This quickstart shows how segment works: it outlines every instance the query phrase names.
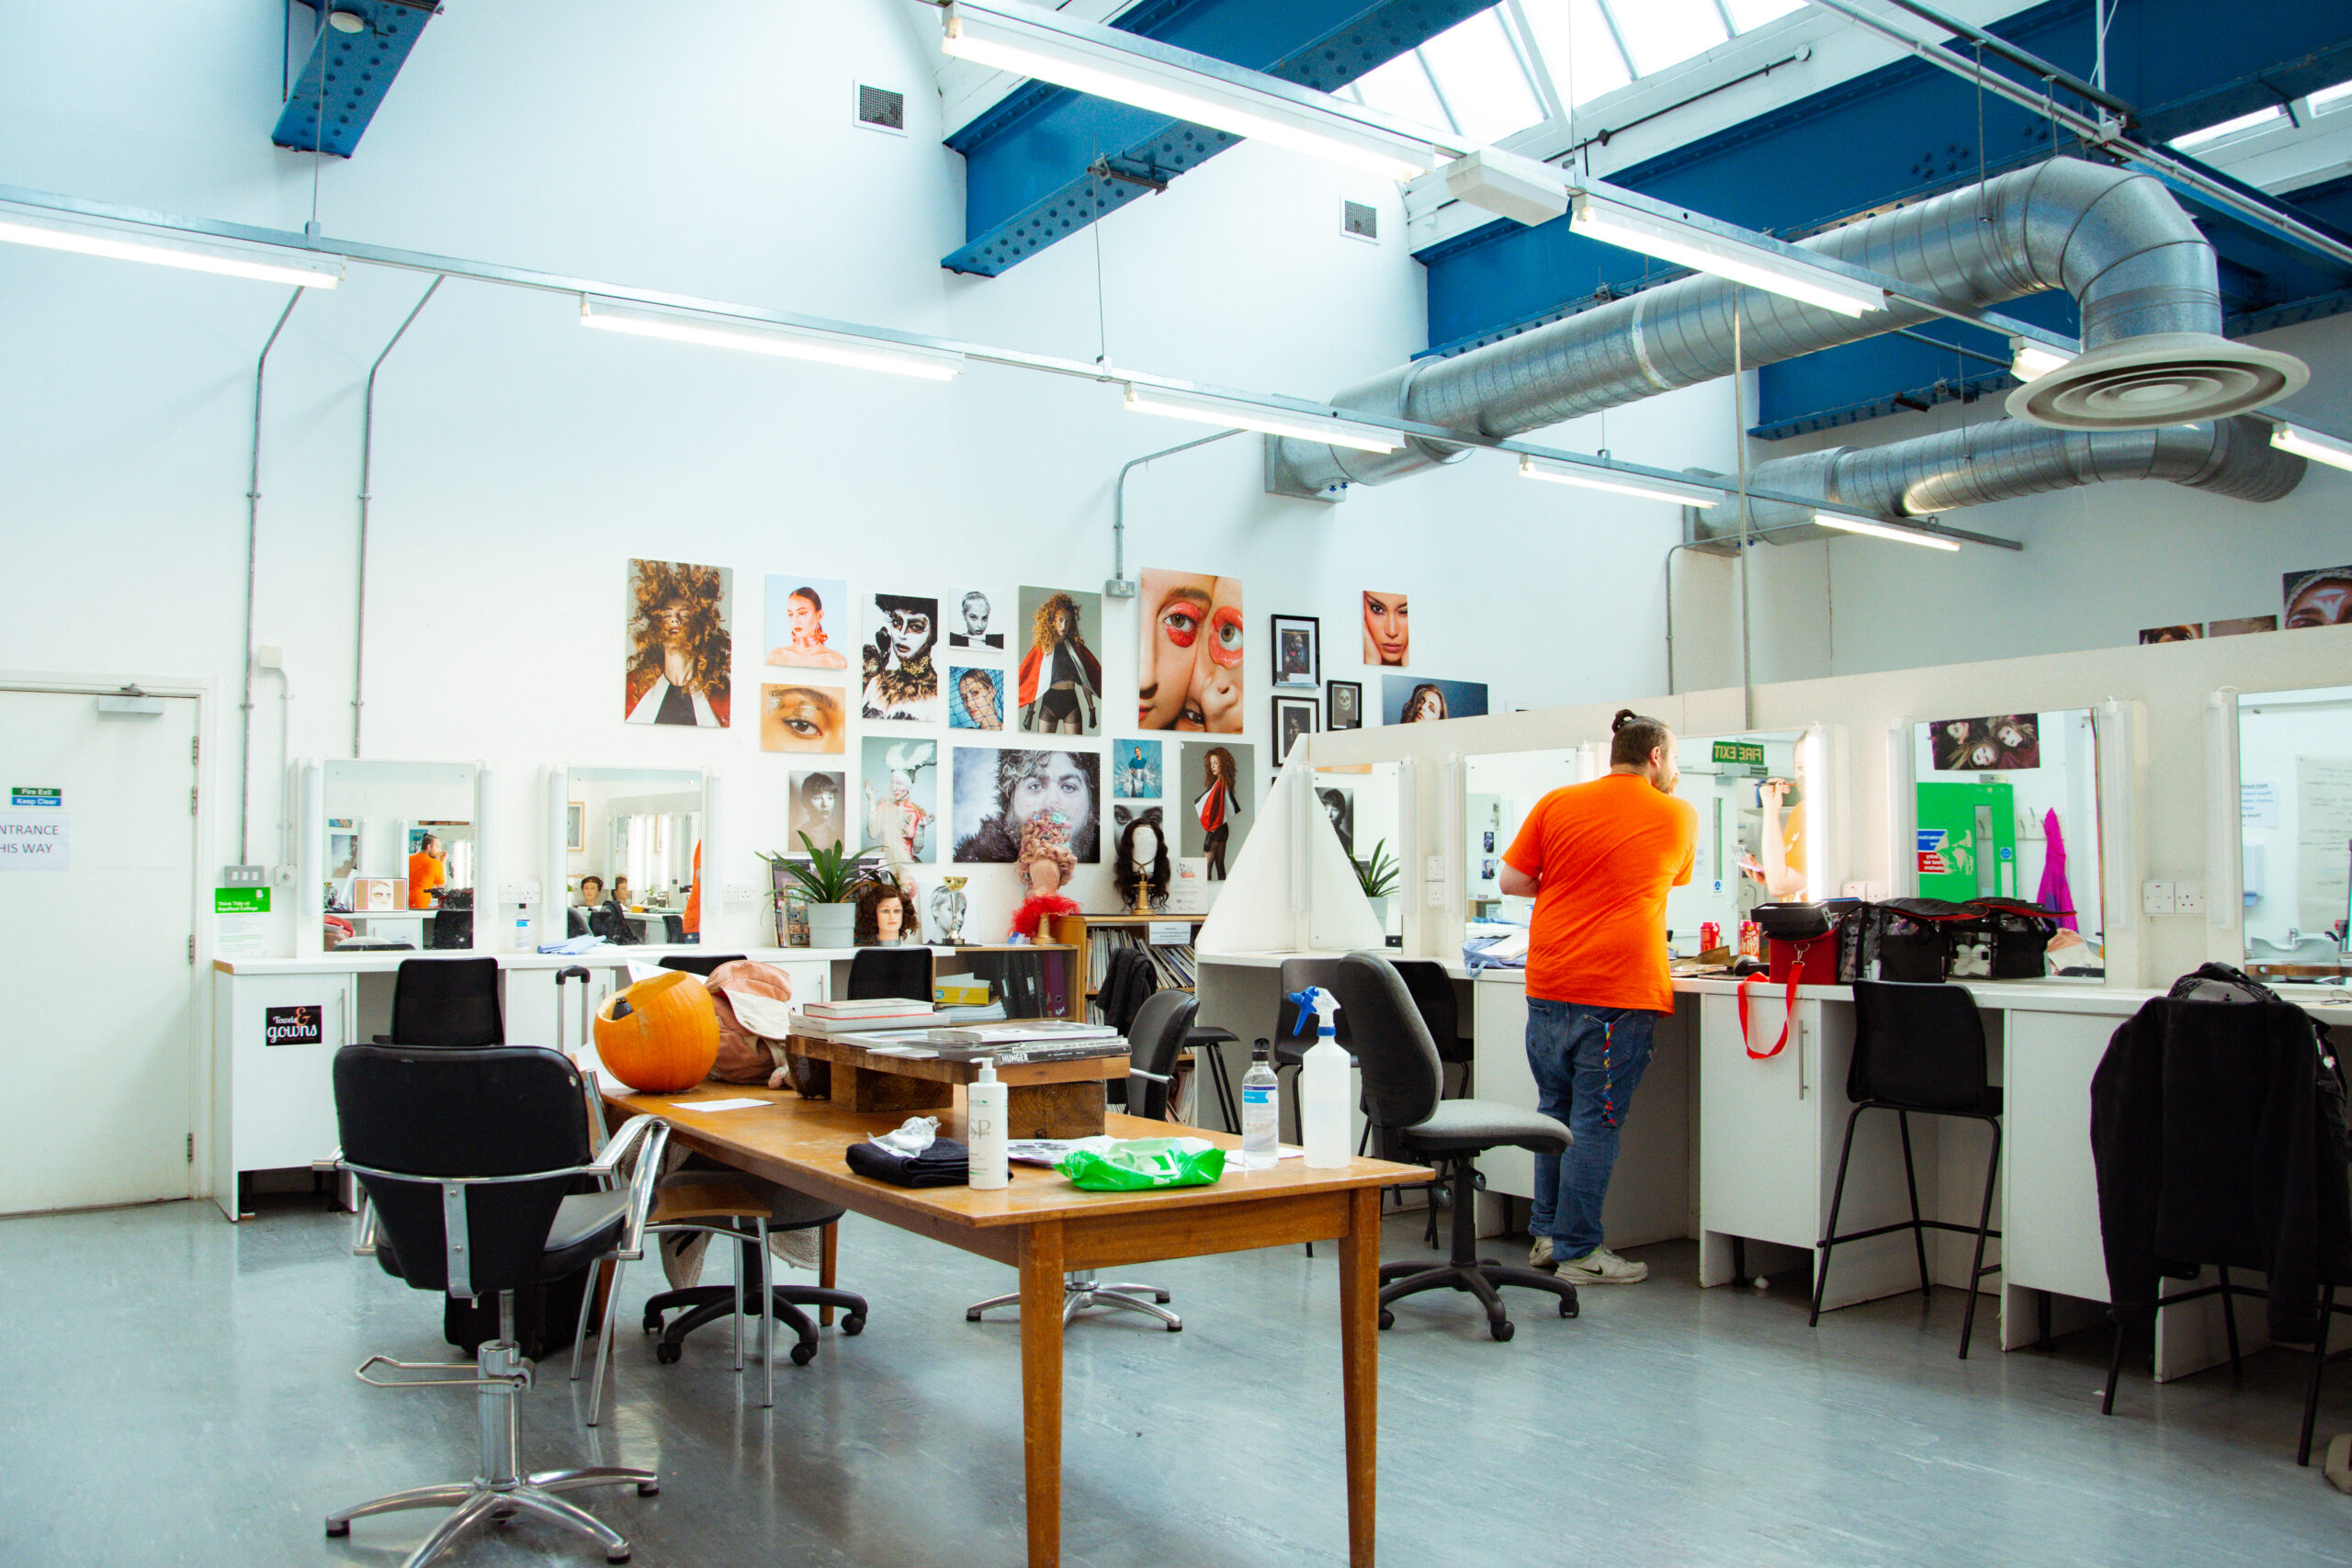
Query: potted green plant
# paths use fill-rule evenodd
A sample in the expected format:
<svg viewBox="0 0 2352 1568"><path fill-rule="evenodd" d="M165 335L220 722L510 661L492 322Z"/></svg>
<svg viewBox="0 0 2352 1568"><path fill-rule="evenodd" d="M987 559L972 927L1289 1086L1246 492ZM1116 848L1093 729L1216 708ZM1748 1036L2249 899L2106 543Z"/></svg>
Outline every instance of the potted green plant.
<svg viewBox="0 0 2352 1568"><path fill-rule="evenodd" d="M865 857L880 852L880 846L869 845L851 854L841 840L820 850L804 830L798 836L807 858L797 859L764 851L761 857L771 865L778 893L797 889L808 897L810 947L847 949L854 943L856 892L873 873Z"/></svg>
<svg viewBox="0 0 2352 1568"><path fill-rule="evenodd" d="M1370 858L1351 858L1361 888L1384 929L1386 925L1388 900L1397 885L1401 869L1395 858L1386 854L1385 840L1377 840Z"/></svg>

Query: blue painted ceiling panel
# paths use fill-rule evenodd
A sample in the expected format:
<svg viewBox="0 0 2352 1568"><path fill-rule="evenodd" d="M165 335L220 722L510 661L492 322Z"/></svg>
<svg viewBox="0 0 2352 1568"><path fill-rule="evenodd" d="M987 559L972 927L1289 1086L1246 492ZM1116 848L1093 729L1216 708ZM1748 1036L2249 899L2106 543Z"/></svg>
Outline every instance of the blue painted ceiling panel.
<svg viewBox="0 0 2352 1568"><path fill-rule="evenodd" d="M1148 191L1148 186L1091 174L1097 161L1139 178L1163 183L1234 143L1232 135L1044 84L1025 83L946 141L966 157L967 243L942 261L951 270L992 276ZM1326 92L1342 85L1491 5L1490 0L1153 0L1124 14L1114 27Z"/></svg>
<svg viewBox="0 0 2352 1568"><path fill-rule="evenodd" d="M1905 60L1615 175L1617 183L1735 223L1794 238L1852 217L2081 148L2041 118L1921 62ZM2143 0L2119 10L2109 34L2109 87L2142 108L2143 135L2171 137L2352 76L2352 35L2339 3L2282 0L2233 13L2233 26L2216 28L2209 0ZM1506 336L1681 274L1648 258L1577 237L1564 220L1529 229L1499 220L1419 253L1429 269L1430 353L1449 353ZM1892 336L1763 369L1757 433L1779 437L2009 384L1996 367ZM2225 308L2245 331L2352 288L2352 273L2237 220L2188 204L2219 252ZM2086 0L2058 0L1994 26L1994 30L2060 66L2090 74L2091 8ZM2328 187L2293 197L2298 214L2321 222L2351 219L2352 195ZM2074 333L2073 301L2053 294L2004 307L2008 313ZM1974 328L1938 326L1932 333L1984 354L2006 355L2006 341Z"/></svg>
<svg viewBox="0 0 2352 1568"><path fill-rule="evenodd" d="M347 33L322 24L307 59L292 79L291 91L271 136L275 144L302 151L321 151L348 158L436 7L429 2L415 5L407 0L332 0L332 10L362 17L361 30ZM303 0L319 11L323 24L329 0Z"/></svg>

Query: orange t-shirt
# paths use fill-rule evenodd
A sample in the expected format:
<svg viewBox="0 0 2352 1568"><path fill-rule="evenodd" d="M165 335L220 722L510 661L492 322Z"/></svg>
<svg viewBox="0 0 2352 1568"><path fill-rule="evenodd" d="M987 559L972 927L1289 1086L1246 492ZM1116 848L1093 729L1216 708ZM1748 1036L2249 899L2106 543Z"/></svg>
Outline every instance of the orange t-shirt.
<svg viewBox="0 0 2352 1568"><path fill-rule="evenodd" d="M1504 858L1511 867L1540 879L1526 971L1528 997L1591 1006L1670 1012L1674 1008L1665 939L1665 908L1668 888L1690 881L1698 816L1689 802L1661 794L1639 775L1611 773L1589 783L1555 789L1537 802Z"/></svg>
<svg viewBox="0 0 2352 1568"><path fill-rule="evenodd" d="M413 909L429 909L435 907L429 893L446 883L447 877L444 863L440 859L422 851L411 854L408 861L409 907Z"/></svg>
<svg viewBox="0 0 2352 1568"><path fill-rule="evenodd" d="M682 923L683 931L689 933L700 933L700 897L702 889L701 866L701 844L697 841L693 850L692 881Z"/></svg>

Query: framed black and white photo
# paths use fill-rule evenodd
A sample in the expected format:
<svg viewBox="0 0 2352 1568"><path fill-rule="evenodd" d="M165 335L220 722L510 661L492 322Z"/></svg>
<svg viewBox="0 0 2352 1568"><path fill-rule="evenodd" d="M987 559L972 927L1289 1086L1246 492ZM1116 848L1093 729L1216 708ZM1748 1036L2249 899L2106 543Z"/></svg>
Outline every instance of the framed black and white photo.
<svg viewBox="0 0 2352 1568"><path fill-rule="evenodd" d="M1283 766L1298 739L1314 732L1317 727L1317 705L1313 697L1288 696L1277 694L1273 698L1273 722L1276 768Z"/></svg>
<svg viewBox="0 0 2352 1568"><path fill-rule="evenodd" d="M1355 729L1362 727L1363 692L1362 683L1336 681L1329 682L1327 694L1327 728L1333 731Z"/></svg>
<svg viewBox="0 0 2352 1568"><path fill-rule="evenodd" d="M1312 689L1320 684L1319 625L1317 617L1274 615L1272 618L1273 654L1272 684L1278 687Z"/></svg>

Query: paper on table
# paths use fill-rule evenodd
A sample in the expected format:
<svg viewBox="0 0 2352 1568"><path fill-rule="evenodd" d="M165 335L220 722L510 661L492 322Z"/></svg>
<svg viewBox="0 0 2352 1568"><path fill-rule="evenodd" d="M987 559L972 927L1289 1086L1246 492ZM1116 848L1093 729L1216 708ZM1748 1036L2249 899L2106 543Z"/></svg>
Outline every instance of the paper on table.
<svg viewBox="0 0 2352 1568"><path fill-rule="evenodd" d="M670 1109L700 1113L715 1112L763 1106L771 1102L763 1100L749 1098L736 1098L695 1102L670 1101Z"/></svg>
<svg viewBox="0 0 2352 1568"><path fill-rule="evenodd" d="M667 972L659 965L631 959L625 962L628 984L634 985L657 976Z"/></svg>

